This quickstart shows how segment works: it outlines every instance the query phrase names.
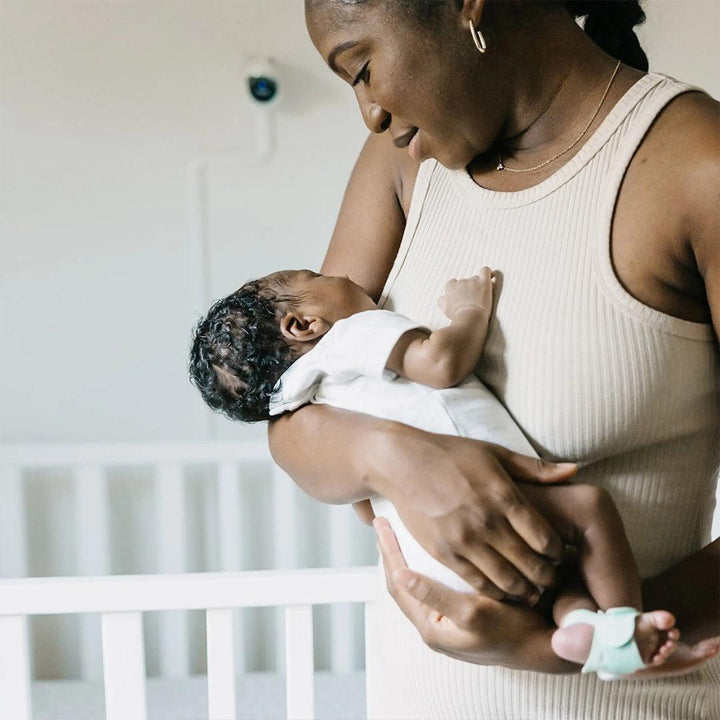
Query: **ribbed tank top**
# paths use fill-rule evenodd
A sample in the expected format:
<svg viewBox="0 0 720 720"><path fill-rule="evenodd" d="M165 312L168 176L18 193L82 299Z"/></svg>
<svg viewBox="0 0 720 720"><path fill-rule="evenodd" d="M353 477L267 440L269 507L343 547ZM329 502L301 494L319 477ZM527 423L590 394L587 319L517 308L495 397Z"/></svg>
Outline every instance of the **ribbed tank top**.
<svg viewBox="0 0 720 720"><path fill-rule="evenodd" d="M625 290L613 271L610 252L610 231L616 199L625 170L654 119L673 97L693 88L659 74L647 74L629 89L575 156L547 180L519 192L494 192L478 186L465 170L449 171L433 160L424 161L419 170L405 232L380 304L434 328L445 323L436 303L448 278L473 276L485 264L501 273L499 300L477 376L499 397L542 457L580 462L580 480L609 489L621 514L642 576L654 575L709 542L720 442L720 378L717 348L711 326L672 317L642 304ZM369 718L475 718L485 720L683 720L720 718L720 662L715 661L684 677L640 682L601 682L593 676L553 675L471 665L431 652L379 583L382 597L374 609L368 641Z"/></svg>

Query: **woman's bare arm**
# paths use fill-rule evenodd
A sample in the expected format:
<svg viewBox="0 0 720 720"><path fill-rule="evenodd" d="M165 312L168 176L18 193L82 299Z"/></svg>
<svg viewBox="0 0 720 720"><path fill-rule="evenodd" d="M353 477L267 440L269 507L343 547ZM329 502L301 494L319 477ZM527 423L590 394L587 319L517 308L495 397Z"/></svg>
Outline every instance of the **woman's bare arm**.
<svg viewBox="0 0 720 720"><path fill-rule="evenodd" d="M320 272L329 275L347 275L364 289L375 300L379 299L386 279L390 272L401 241L418 166L392 144L390 135L386 133L379 135L371 135L366 142L356 162L345 193L336 226Z"/></svg>
<svg viewBox="0 0 720 720"><path fill-rule="evenodd" d="M682 233L689 243L699 273L703 280L708 304L716 337L720 337L720 131L720 104L706 96L695 93L687 98L683 125L688 131L683 143L677 186L683 190L678 200L684 205ZM720 635L720 539L646 582L645 594L649 608L666 607L675 613L684 638L692 641L713 635Z"/></svg>

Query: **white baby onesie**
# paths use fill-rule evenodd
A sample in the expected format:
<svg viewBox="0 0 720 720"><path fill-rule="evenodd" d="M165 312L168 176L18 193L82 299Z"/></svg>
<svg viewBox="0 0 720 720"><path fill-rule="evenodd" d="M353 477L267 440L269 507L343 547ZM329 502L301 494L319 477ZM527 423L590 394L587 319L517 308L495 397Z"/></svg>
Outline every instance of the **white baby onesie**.
<svg viewBox="0 0 720 720"><path fill-rule="evenodd" d="M404 333L422 326L397 313L379 309L361 312L335 323L311 351L300 357L282 376L270 402L270 414L274 416L309 403L324 404L400 422L433 433L456 435L492 442L520 453L536 457L535 451L500 401L473 375L457 386L446 389L434 389L398 376L385 368L390 352ZM470 585L427 553L405 528L394 507L387 499L375 495L371 501L376 516L387 518L395 533L408 566L457 590L473 592Z"/></svg>

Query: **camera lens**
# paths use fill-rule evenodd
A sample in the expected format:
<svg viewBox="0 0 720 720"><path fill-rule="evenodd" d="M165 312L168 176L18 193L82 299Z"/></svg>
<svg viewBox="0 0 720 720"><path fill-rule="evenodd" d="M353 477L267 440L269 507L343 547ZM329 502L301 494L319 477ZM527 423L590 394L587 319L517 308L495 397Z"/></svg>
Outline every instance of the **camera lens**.
<svg viewBox="0 0 720 720"><path fill-rule="evenodd" d="M260 102L267 102L273 99L277 92L277 82L270 78L261 76L259 77L250 77L248 82L250 91L254 99Z"/></svg>

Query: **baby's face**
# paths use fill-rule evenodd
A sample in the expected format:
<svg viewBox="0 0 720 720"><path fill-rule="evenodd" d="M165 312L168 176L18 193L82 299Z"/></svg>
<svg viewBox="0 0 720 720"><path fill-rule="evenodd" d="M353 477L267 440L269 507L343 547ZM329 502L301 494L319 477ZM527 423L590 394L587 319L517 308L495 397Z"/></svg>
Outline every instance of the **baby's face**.
<svg viewBox="0 0 720 720"><path fill-rule="evenodd" d="M365 292L361 287L344 276L324 276L309 270L299 270L293 282L293 288L302 299L302 304L332 323L363 311L377 309L377 305Z"/></svg>

